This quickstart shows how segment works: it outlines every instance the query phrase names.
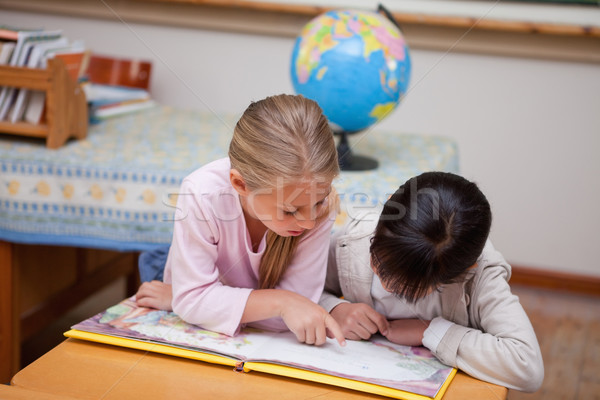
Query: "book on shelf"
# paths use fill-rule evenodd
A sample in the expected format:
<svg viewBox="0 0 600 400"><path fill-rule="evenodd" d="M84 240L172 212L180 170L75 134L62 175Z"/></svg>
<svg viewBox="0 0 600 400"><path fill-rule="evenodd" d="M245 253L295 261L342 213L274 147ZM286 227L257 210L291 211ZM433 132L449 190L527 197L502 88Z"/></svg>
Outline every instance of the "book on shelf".
<svg viewBox="0 0 600 400"><path fill-rule="evenodd" d="M4 65L8 64L9 61L13 51L15 47L15 43L10 41L6 41L4 42L0 42L0 65Z"/></svg>
<svg viewBox="0 0 600 400"><path fill-rule="evenodd" d="M323 346L313 346L299 343L292 332L271 332L250 328L243 328L239 334L233 337L205 330L185 322L174 313L137 306L133 298L130 298L72 327L65 335L68 337L177 356L233 367L237 371L255 371L323 383L399 399L414 400L441 399L457 370L439 362L427 348L395 345L379 335L368 341L348 341L343 348L334 340L329 338Z"/></svg>
<svg viewBox="0 0 600 400"><path fill-rule="evenodd" d="M62 33L60 30L19 30L17 34L17 39L8 63L11 66L26 66L30 55L35 45L43 42L60 38ZM18 89L11 87L5 86L0 89L0 120L4 120L14 105L17 98Z"/></svg>
<svg viewBox="0 0 600 400"><path fill-rule="evenodd" d="M47 65L48 60L54 58L59 58L63 60L68 74L75 83L82 77L86 61L89 56L89 51L85 47L82 41L76 41L70 44L65 37L51 42L37 45L33 51L31 63L31 67L45 69ZM18 99L11 117L11 122L15 122L20 120L24 120L32 124L38 124L43 121L46 95L44 91L29 91L21 88L19 96L23 98L24 105L20 107Z"/></svg>
<svg viewBox="0 0 600 400"><path fill-rule="evenodd" d="M5 65L9 64L13 51L15 47L18 36L18 30L8 26L0 25L0 65Z"/></svg>
<svg viewBox="0 0 600 400"><path fill-rule="evenodd" d="M21 65L30 68L46 68L46 59L54 52L66 48L69 44L67 39L63 37L46 41L41 43L33 44L28 44L27 58ZM27 104L29 102L32 91L27 89L21 88L16 91L17 93L14 103L11 107L10 118L10 122L14 123L23 119L23 115Z"/></svg>
<svg viewBox="0 0 600 400"><path fill-rule="evenodd" d="M31 32L36 31L40 31L43 29L25 29L12 26L4 25L0 25L0 40L6 40L17 41L17 40L19 36L19 32L25 31L29 31Z"/></svg>
<svg viewBox="0 0 600 400"><path fill-rule="evenodd" d="M69 75L74 81L78 80L84 66L86 52L82 40L71 43L62 35L60 30L45 31L41 30L27 30L12 28L0 27L0 40L6 40L0 44L0 64L21 67L46 69L48 59L55 57L63 58ZM0 90L0 120L7 120L12 123L24 121L34 124L38 124L44 120L45 100L46 92L31 90L25 88L3 87Z"/></svg>

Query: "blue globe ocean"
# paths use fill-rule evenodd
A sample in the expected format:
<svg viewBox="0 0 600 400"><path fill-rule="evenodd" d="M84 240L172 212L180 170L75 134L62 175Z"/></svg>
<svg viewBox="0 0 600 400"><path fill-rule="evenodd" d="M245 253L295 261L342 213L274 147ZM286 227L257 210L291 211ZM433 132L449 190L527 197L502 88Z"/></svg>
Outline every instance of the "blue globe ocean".
<svg viewBox="0 0 600 400"><path fill-rule="evenodd" d="M291 64L291 77L295 91L318 102L335 131L357 132L370 126L389 115L397 106L408 87L410 77L411 63L407 45L399 29L385 16L373 12L350 10L340 10L325 13L313 19L304 27L293 48Z"/></svg>

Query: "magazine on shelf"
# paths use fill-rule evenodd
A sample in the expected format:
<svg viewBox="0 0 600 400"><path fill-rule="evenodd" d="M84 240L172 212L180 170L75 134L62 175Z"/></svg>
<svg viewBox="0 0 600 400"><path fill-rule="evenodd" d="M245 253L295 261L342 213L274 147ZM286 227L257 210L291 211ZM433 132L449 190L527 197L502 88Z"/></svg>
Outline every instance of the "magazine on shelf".
<svg viewBox="0 0 600 400"><path fill-rule="evenodd" d="M15 47L15 42L5 41L7 42L1 42L0 53L0 65L4 65L8 64L9 61L13 51Z"/></svg>
<svg viewBox="0 0 600 400"><path fill-rule="evenodd" d="M24 31L18 31L18 37L11 55L8 65L13 66L25 66L34 44L56 39L60 38L61 34L61 30L43 31ZM19 89L11 87L5 86L0 89L0 120L4 120L13 106Z"/></svg>
<svg viewBox="0 0 600 400"><path fill-rule="evenodd" d="M26 45L26 59L19 65L31 68L45 68L45 60L48 56L48 54L57 49L62 49L68 46L68 40L63 37L60 38L39 43L31 43ZM25 107L29 101L32 91L27 89L21 88L16 91L16 97L10 113L10 122L14 123L21 120L25 111Z"/></svg>
<svg viewBox="0 0 600 400"><path fill-rule="evenodd" d="M66 38L61 38L60 40L37 45L33 51L31 63L34 68L46 69L48 60L54 58L61 58L65 64L69 76L74 82L78 82L85 64L85 60L88 53L82 41L76 41L69 44ZM42 121L45 107L46 93L42 91L30 91L22 89L18 94L24 97L23 104L21 107L18 98L12 116L12 123L22 119L33 124L38 124Z"/></svg>

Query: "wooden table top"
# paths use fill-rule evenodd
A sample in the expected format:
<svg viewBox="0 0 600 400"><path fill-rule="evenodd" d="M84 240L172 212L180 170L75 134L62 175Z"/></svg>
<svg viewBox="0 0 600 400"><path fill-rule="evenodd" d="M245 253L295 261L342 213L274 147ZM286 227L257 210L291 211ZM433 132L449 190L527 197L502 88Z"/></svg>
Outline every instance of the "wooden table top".
<svg viewBox="0 0 600 400"><path fill-rule="evenodd" d="M262 400L266 398L289 399L304 399L325 398L335 400L383 399L379 396L317 383L266 374L254 371L249 373L236 373L229 367L142 351L71 339L68 339L16 374L11 382L14 387L28 391L81 399L174 399L178 400L204 398ZM507 394L506 388L477 380L459 371L447 391L443 400L461 399L505 399ZM25 399L34 397L17 397L27 393L18 393L8 399Z"/></svg>

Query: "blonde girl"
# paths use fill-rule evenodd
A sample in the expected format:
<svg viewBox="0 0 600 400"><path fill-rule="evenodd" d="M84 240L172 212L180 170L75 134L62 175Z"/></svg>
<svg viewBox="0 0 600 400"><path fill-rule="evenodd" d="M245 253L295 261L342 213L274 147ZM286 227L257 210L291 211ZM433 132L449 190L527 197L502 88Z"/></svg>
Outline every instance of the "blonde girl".
<svg viewBox="0 0 600 400"><path fill-rule="evenodd" d="M143 284L137 295L138 305L172 309L186 321L217 332L234 336L244 324L271 330L291 330L300 342L319 345L325 342L327 335L334 337L343 345L343 334L334 319L317 303L324 287L330 231L334 220L337 197L331 183L339 172L336 149L327 121L317 103L301 96L277 95L250 104L236 125L229 149L229 157L215 161L198 169L183 180L176 208L173 238L164 273L164 281Z"/></svg>

